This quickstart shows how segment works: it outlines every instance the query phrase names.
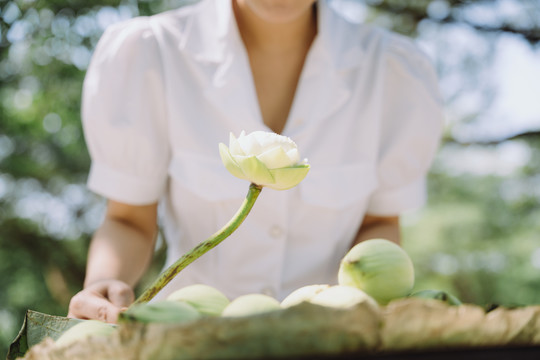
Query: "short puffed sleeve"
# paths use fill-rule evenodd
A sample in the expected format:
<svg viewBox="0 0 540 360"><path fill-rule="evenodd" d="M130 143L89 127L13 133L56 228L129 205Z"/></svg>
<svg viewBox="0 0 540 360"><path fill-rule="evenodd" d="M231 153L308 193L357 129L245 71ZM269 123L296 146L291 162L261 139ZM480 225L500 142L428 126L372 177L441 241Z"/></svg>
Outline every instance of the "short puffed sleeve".
<svg viewBox="0 0 540 360"><path fill-rule="evenodd" d="M134 205L149 204L158 201L165 187L169 160L169 151L163 75L159 49L152 31L149 18L139 17L109 27L98 42L84 81L82 100L82 119L85 136L92 162L88 180L88 187L93 191L109 199Z"/></svg>
<svg viewBox="0 0 540 360"><path fill-rule="evenodd" d="M402 212L423 205L426 199L426 177L438 148L444 122L442 101L439 90L437 77L429 58L418 49L410 39L393 34L389 42L384 62L384 78L382 90L382 117L380 127L380 139L377 172L379 186L372 195L366 212L375 215L386 216L397 215Z"/></svg>

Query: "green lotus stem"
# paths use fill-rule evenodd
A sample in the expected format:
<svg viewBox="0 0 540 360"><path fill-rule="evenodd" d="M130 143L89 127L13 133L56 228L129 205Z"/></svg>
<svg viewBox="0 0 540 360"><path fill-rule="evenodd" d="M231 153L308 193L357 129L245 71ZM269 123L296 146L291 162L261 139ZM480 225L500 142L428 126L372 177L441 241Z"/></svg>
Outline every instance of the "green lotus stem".
<svg viewBox="0 0 540 360"><path fill-rule="evenodd" d="M190 251L183 255L173 264L160 274L158 278L137 298L133 304L137 304L147 302L150 300L174 278L179 272L208 251L215 247L234 232L246 218L253 206L263 187L252 183L251 182L247 195L238 211L232 218L223 228L195 247Z"/></svg>

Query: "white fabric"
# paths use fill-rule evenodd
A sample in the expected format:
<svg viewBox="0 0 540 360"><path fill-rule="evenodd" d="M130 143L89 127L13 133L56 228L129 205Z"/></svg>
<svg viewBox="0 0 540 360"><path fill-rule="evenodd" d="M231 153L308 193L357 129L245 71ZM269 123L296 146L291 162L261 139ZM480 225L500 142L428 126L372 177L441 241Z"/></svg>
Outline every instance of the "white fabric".
<svg viewBox="0 0 540 360"><path fill-rule="evenodd" d="M233 235L181 272L158 296L163 297L175 289L191 283L204 283L219 288L232 298L250 292L266 293L281 299L294 289L307 284L336 282L339 261L348 249L366 212L375 215L395 215L422 204L425 198L425 176L437 148L442 126L441 104L435 74L428 60L407 38L365 25L348 22L323 1L318 4L319 29L317 37L308 55L284 132L298 144L301 158L309 158L311 170L303 182L293 189L282 191L264 189L247 219ZM208 0L151 17L140 17L110 27L99 42L85 80L82 112L86 138L93 161L88 183L90 189L108 198L131 204L144 204L161 201L165 233L169 248L167 265L226 224L239 207L248 189L248 183L229 174L220 161L218 142L228 143L230 131L238 136L241 131L269 130L262 121L245 50L238 34L230 1Z"/></svg>

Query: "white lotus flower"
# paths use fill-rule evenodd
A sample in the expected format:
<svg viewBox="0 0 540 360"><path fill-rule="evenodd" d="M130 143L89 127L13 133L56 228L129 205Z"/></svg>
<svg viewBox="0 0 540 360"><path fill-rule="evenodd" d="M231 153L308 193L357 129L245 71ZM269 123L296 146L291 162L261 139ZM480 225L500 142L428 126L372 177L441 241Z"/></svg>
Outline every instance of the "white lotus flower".
<svg viewBox="0 0 540 360"><path fill-rule="evenodd" d="M222 143L218 144L222 161L229 172L239 178L247 180L257 185L279 190L289 189L297 185L307 174L310 167L306 160L300 161L300 156L296 145L290 138L274 133L262 131L256 131L246 135L244 130L237 139L231 132L230 136L229 147Z"/></svg>

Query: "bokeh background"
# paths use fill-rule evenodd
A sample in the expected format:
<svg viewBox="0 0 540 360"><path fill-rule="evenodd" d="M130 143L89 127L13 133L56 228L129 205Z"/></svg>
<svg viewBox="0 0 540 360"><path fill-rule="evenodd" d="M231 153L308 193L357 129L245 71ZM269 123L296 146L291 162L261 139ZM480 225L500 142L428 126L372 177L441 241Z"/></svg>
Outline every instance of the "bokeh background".
<svg viewBox="0 0 540 360"><path fill-rule="evenodd" d="M431 1L349 0L339 6L352 20L374 24L412 37L431 58L436 67L445 104L446 126L443 142L429 177L429 202L425 207L405 214L403 245L412 257L416 268L416 289L434 288L452 292L464 301L485 306L496 304L514 306L540 303L540 2L535 0L439 0ZM139 15L149 15L177 7L188 1L170 0L94 0L0 0L0 353L4 354L19 329L26 310L31 309L50 314L65 315L70 297L81 288L89 238L101 219L105 201L87 191L85 185L89 161L80 122L80 98L82 81L93 50L104 29L111 24ZM143 283L154 277L163 260L163 247L160 241L152 269Z"/></svg>

